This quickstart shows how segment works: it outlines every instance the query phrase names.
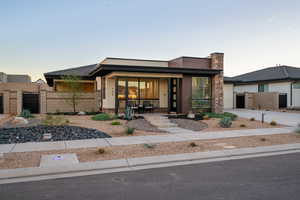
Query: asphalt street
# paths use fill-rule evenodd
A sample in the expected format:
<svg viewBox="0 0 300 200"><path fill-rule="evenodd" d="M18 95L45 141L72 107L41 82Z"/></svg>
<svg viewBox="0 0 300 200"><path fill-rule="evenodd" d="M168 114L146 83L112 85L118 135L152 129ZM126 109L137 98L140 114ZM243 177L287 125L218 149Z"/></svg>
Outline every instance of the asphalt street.
<svg viewBox="0 0 300 200"><path fill-rule="evenodd" d="M80 177L67 178L41 181L0 185L0 199L3 200L55 200L104 200L108 199L137 200L156 200L160 199L165 200L169 199L174 200L178 199L183 200L201 199L206 200L214 199L243 200L269 199L274 200L300 200L300 153L276 156L255 158L208 163L152 169Z"/></svg>

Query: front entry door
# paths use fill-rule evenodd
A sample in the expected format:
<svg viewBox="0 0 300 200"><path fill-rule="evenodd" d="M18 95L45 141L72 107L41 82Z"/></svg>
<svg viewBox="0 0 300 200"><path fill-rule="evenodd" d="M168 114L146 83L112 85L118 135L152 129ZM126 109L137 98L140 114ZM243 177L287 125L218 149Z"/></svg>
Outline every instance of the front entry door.
<svg viewBox="0 0 300 200"><path fill-rule="evenodd" d="M171 77L169 86L170 96L170 112L177 112L178 109L177 108L178 87L178 82L176 78L172 78Z"/></svg>

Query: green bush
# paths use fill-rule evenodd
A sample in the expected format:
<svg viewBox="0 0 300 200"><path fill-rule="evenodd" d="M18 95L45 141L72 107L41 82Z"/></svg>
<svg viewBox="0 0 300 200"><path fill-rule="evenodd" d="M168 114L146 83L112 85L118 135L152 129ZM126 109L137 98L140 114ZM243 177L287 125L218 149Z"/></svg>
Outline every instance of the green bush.
<svg viewBox="0 0 300 200"><path fill-rule="evenodd" d="M63 116L57 116L51 115L47 115L45 119L41 121L43 122L42 123L43 125L52 126L58 126L67 125L69 122L69 120L64 118Z"/></svg>
<svg viewBox="0 0 300 200"><path fill-rule="evenodd" d="M190 147L194 147L199 146L194 142L190 142L189 145Z"/></svg>
<svg viewBox="0 0 300 200"><path fill-rule="evenodd" d="M22 111L20 115L20 117L27 118L31 118L35 117L31 114L30 110L25 109L23 110Z"/></svg>
<svg viewBox="0 0 300 200"><path fill-rule="evenodd" d="M102 113L92 116L91 120L92 118L92 120L101 121L106 121L115 119L116 117L106 113Z"/></svg>
<svg viewBox="0 0 300 200"><path fill-rule="evenodd" d="M241 124L241 125L239 126L243 128L247 126L245 124Z"/></svg>
<svg viewBox="0 0 300 200"><path fill-rule="evenodd" d="M104 148L100 148L97 150L98 154L104 154L106 152Z"/></svg>
<svg viewBox="0 0 300 200"><path fill-rule="evenodd" d="M207 113L203 113L210 118L222 118L229 117L232 121L233 119L233 121L237 119L238 116L235 114L227 112L221 113L205 112Z"/></svg>
<svg viewBox="0 0 300 200"><path fill-rule="evenodd" d="M276 121L272 121L271 120L270 125L275 126L277 125L277 122Z"/></svg>
<svg viewBox="0 0 300 200"><path fill-rule="evenodd" d="M300 123L298 123L298 126L295 131L296 133L300 134Z"/></svg>
<svg viewBox="0 0 300 200"><path fill-rule="evenodd" d="M249 121L255 121L255 118L253 117L249 119L251 120Z"/></svg>
<svg viewBox="0 0 300 200"><path fill-rule="evenodd" d="M146 144L148 143L144 144L144 147L150 149L152 149L156 147L156 144Z"/></svg>
<svg viewBox="0 0 300 200"><path fill-rule="evenodd" d="M127 127L126 130L126 134L128 135L132 135L134 133L135 129L136 128Z"/></svg>
<svg viewBox="0 0 300 200"><path fill-rule="evenodd" d="M113 121L112 123L111 121L111 125L121 125L121 122L117 121Z"/></svg>
<svg viewBox="0 0 300 200"><path fill-rule="evenodd" d="M230 128L232 124L232 121L230 117L226 117L222 118L219 122L219 125L223 128Z"/></svg>

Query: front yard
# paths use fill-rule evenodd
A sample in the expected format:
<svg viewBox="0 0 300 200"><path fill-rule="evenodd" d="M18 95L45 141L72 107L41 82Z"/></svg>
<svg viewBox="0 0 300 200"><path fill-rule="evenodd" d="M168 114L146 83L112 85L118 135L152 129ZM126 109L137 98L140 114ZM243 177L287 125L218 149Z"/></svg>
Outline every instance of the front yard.
<svg viewBox="0 0 300 200"><path fill-rule="evenodd" d="M40 162L41 155L69 153L76 153L80 162L87 162L101 160L109 160L116 159L140 157L173 154L184 153L199 152L230 149L248 147L266 146L279 144L300 143L300 134L280 134L278 135L256 136L211 140L196 140L192 142L173 142L153 144L145 144L121 146L115 146L100 148L87 148L66 150L44 151L37 152L15 153L5 153L3 162L0 162L0 168L4 169L7 168L15 168L38 167ZM99 154L99 149L102 151Z"/></svg>

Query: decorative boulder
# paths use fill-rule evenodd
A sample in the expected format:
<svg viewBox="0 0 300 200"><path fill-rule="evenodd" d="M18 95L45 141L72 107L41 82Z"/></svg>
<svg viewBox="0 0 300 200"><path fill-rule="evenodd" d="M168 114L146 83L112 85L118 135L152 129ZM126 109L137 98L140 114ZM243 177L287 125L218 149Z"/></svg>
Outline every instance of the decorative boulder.
<svg viewBox="0 0 300 200"><path fill-rule="evenodd" d="M77 114L80 115L86 115L86 113L82 111L81 111Z"/></svg>
<svg viewBox="0 0 300 200"><path fill-rule="evenodd" d="M187 118L192 119L196 118L195 117L195 114L191 112L189 112L187 116Z"/></svg>
<svg viewBox="0 0 300 200"><path fill-rule="evenodd" d="M20 125L24 125L28 124L28 120L22 117L16 117L12 120L12 124Z"/></svg>

